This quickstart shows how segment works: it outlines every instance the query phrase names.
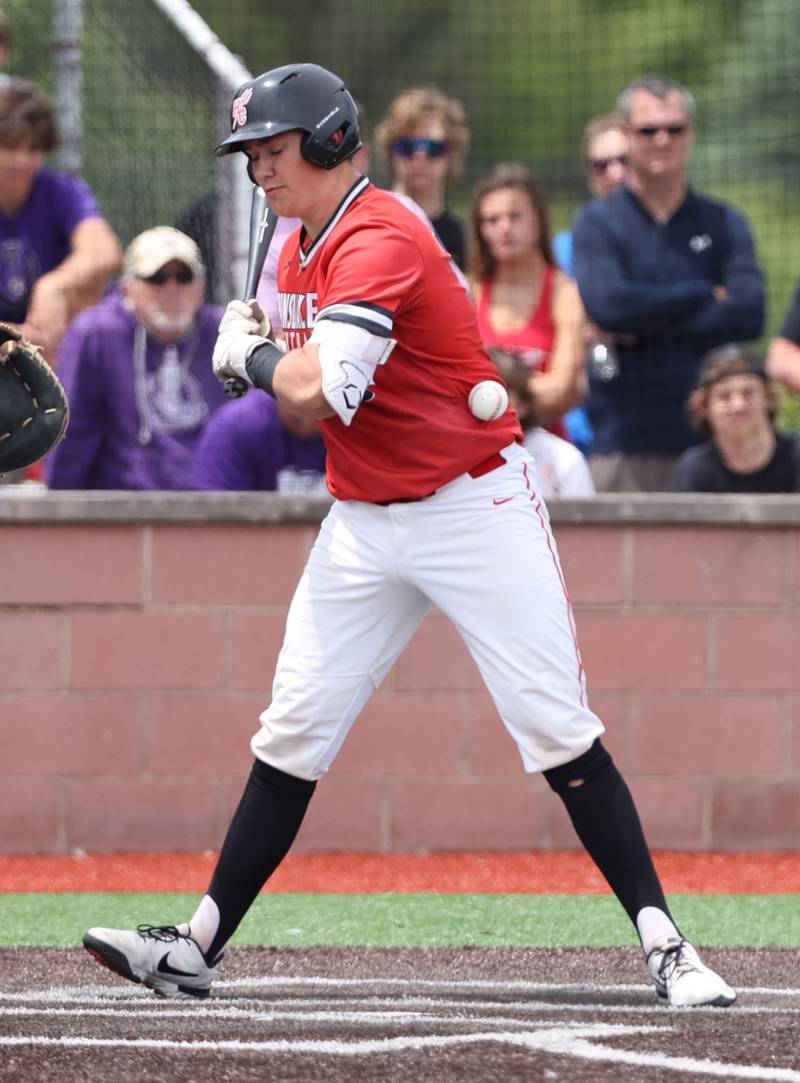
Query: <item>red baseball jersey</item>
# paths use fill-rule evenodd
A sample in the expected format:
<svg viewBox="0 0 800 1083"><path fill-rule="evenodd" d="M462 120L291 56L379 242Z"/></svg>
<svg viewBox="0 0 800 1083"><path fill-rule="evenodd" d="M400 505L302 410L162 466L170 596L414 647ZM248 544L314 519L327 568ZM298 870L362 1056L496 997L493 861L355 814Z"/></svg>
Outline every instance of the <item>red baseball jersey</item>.
<svg viewBox="0 0 800 1083"><path fill-rule="evenodd" d="M376 369L372 400L362 402L348 428L336 415L320 422L327 449L328 486L337 499L382 502L423 498L523 435L513 409L491 423L478 420L469 412L468 395L475 383L499 376L483 348L472 303L452 269L449 256L428 226L392 196L362 179L353 188L315 241L306 248L304 230L294 231L283 248L278 272L279 304L284 335L289 348L299 348L311 334L315 321L326 316L356 324L397 341L388 361Z"/></svg>

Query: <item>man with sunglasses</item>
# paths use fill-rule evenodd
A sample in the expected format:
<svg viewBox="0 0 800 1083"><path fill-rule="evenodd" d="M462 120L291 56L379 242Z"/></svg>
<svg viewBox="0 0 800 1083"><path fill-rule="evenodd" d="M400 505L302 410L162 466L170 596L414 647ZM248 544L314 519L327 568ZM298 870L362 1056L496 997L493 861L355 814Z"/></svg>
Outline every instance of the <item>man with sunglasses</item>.
<svg viewBox="0 0 800 1083"><path fill-rule="evenodd" d="M617 102L629 140L627 184L606 198L589 203L577 217L573 235L576 278L589 317L614 339L619 363L591 372L587 409L595 433L590 463L598 491L654 491L668 489L674 464L683 451L697 442L683 408L703 357L708 350L727 341L747 342L761 334L764 318L764 285L750 230L743 216L732 207L694 192L687 178L687 165L694 138L695 99L683 85L663 75L638 78L625 89Z"/></svg>
<svg viewBox="0 0 800 1083"><path fill-rule="evenodd" d="M164 225L138 234L126 251L121 286L105 302L80 314L68 331L59 347L58 370L70 400L71 420L66 436L45 463L45 476L50 489L178 490L189 488L195 448L208 418L226 401L222 387L213 374L211 361L221 310L204 303L205 270L198 247L187 235Z"/></svg>

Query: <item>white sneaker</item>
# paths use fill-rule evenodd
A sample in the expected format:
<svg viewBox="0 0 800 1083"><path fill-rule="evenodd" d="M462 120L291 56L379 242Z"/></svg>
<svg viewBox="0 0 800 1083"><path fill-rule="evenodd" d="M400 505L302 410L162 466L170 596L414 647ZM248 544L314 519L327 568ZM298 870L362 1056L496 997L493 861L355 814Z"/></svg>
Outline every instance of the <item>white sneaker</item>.
<svg viewBox="0 0 800 1083"><path fill-rule="evenodd" d="M723 979L702 962L695 948L686 940L672 938L662 946L651 951L647 958L647 966L658 997L668 1001L669 1005L678 1007L708 1005L722 1007L730 1006L736 999L736 993Z"/></svg>
<svg viewBox="0 0 800 1083"><path fill-rule="evenodd" d="M187 925L185 934L174 926L139 925L136 931L129 931L104 928L91 928L83 938L83 946L100 963L116 973L136 983L142 983L163 997L207 997L222 958L221 952L209 965L198 945L191 937Z"/></svg>

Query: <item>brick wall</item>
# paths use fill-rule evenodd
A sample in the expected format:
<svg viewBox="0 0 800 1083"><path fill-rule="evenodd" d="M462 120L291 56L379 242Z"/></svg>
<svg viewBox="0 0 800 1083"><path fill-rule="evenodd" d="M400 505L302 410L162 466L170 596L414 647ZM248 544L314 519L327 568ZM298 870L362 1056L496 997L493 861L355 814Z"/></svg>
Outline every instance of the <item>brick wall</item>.
<svg viewBox="0 0 800 1083"><path fill-rule="evenodd" d="M248 742L267 697L289 599L325 504L237 494L48 494L0 501L0 852L38 852L199 849L217 848L250 765ZM800 838L800 498L693 501L651 497L553 505L553 520L578 624L592 704L608 725L607 742L635 793L651 844L659 848L727 850L796 849ZM298 851L564 848L576 845L571 827L541 777L527 778L468 655L450 625L436 612L425 623L355 726L332 772L320 785L298 840Z"/></svg>

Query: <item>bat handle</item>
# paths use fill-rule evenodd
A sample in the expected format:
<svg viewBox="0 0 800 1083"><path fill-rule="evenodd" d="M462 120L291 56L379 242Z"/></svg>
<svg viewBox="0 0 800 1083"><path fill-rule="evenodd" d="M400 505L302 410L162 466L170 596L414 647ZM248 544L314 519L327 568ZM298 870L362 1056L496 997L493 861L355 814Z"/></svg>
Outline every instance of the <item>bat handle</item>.
<svg viewBox="0 0 800 1083"><path fill-rule="evenodd" d="M224 389L227 396L231 398L239 398L246 394L249 385L242 379L238 377L232 377L225 380L224 385Z"/></svg>

